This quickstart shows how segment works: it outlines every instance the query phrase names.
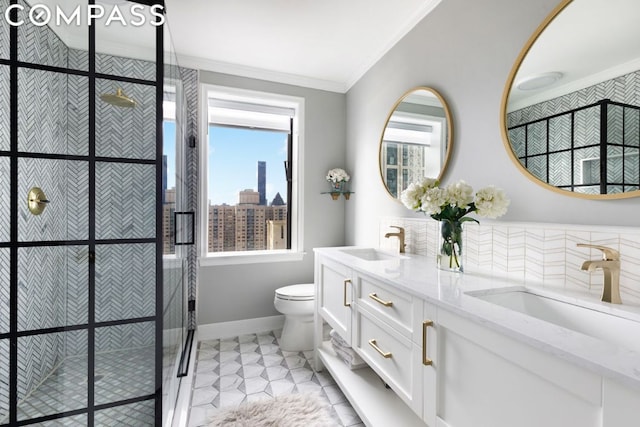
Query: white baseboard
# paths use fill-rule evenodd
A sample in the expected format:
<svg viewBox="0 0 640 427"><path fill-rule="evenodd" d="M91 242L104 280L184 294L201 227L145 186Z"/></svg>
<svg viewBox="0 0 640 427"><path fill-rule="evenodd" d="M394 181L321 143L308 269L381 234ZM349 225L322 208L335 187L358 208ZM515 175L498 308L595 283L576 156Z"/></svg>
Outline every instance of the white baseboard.
<svg viewBox="0 0 640 427"><path fill-rule="evenodd" d="M198 325L198 340L200 341L231 337L246 334L269 331L282 328L284 324L284 315L273 316L235 321Z"/></svg>

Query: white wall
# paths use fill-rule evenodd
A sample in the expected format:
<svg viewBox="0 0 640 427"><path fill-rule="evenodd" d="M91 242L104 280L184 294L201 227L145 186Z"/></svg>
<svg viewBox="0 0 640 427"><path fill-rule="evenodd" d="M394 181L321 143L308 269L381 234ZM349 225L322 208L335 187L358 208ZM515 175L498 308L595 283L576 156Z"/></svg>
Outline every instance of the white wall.
<svg viewBox="0 0 640 427"><path fill-rule="evenodd" d="M640 225L640 199L595 201L566 196L544 189L520 173L506 152L500 132L500 105L506 81L516 58L531 35L560 0L445 0L379 61L347 94L347 165L352 174L352 188L355 192L346 209L346 244L378 245L378 222L381 217L418 217L389 197L381 183L378 166L378 146L385 119L395 101L410 88L421 85L431 86L440 92L448 102L453 115L454 149L450 166L444 178L445 183L463 178L475 188L491 184L504 188L512 201L508 214L500 219L508 221L530 221L575 224Z"/></svg>
<svg viewBox="0 0 640 427"><path fill-rule="evenodd" d="M329 195L319 193L327 190L326 172L333 167L345 167L345 96L342 94L210 72L200 72L200 82L204 83L301 97L305 98L304 179L304 248L306 254L301 262L286 262L200 267L198 279L197 314L198 325L271 316L279 314L273 307L274 290L279 287L292 284L313 282L313 247L344 245L344 231L345 203L344 198L334 202Z"/></svg>

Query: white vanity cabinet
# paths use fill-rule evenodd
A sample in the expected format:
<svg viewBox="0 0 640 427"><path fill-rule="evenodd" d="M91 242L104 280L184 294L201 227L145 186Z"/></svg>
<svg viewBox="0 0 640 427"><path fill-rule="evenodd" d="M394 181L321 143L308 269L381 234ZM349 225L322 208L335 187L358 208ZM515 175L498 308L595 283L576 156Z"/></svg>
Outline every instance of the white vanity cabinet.
<svg viewBox="0 0 640 427"><path fill-rule="evenodd" d="M350 268L333 260L320 257L316 257L315 271L316 295L316 302L317 312L333 329L337 331L344 340L351 344L352 330L352 322L353 312L352 308L353 296L353 287L352 272Z"/></svg>
<svg viewBox="0 0 640 427"><path fill-rule="evenodd" d="M426 427L422 418L423 404L423 385L421 367L422 348L421 343L422 301L386 286L347 266L316 253L315 276L316 293L315 334L315 369L327 368L367 426L379 426ZM325 321L343 337L370 367L351 370L337 357L325 335L322 326Z"/></svg>
<svg viewBox="0 0 640 427"><path fill-rule="evenodd" d="M440 387L438 393L438 416L450 426L497 427L565 427L569 426L592 427L602 426L602 378L598 375L531 346L510 338L439 307L438 314L438 343L439 349L438 370Z"/></svg>
<svg viewBox="0 0 640 427"><path fill-rule="evenodd" d="M635 352L625 347L604 347L599 340L550 323L543 322L465 295L466 289L488 289L492 286L510 287L509 282L494 283L496 279L479 275L455 275L437 272L435 265L423 257L413 256L397 262L380 257L377 263L341 257L348 252L337 248L316 249L316 369L327 368L367 426L467 427L633 427L640 425L640 371ZM352 371L336 355L331 345L321 334L324 321L338 331L370 367Z"/></svg>
<svg viewBox="0 0 640 427"><path fill-rule="evenodd" d="M357 274L355 283L356 303L356 318L352 345L365 361L417 415L422 416L423 406L423 379L421 373L422 336L421 332L422 301L363 274Z"/></svg>

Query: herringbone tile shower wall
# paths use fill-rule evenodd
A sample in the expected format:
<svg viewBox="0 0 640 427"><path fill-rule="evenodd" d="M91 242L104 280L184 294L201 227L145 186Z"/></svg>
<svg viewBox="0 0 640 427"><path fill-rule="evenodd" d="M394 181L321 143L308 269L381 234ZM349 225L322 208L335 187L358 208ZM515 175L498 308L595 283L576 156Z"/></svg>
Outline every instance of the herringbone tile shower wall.
<svg viewBox="0 0 640 427"><path fill-rule="evenodd" d="M19 67L18 80L18 150L24 152L88 156L89 126L89 77ZM88 247L83 245L19 248L18 326L21 331L86 323L88 314ZM20 158L18 162L18 192L25 196L31 187L40 186L51 201L42 215L33 217L25 204L19 204L18 229L20 241L86 240L88 236L89 206L89 167L85 160ZM134 159L156 159L155 113L155 86L96 79L96 156ZM112 162L97 162L96 167L96 237L100 239L155 238L155 166ZM151 316L155 314L155 246L151 244L99 245L96 249L96 322ZM18 395L20 400L36 387L66 358L85 355L87 351L87 331L73 331L19 338ZM18 55L21 61L80 70L88 70L87 51L69 48L47 27L24 25L18 29L19 44ZM96 352L106 352L130 348L143 348L155 345L155 326L150 323L99 328L96 332ZM96 70L101 73L150 80L155 80L156 63L97 53ZM194 70L179 68L186 97L183 137L186 144L190 136L197 137L198 73ZM0 65L0 151L10 150L9 105L9 66ZM9 249L0 248L0 333L9 331ZM0 340L0 421L5 417L8 404L8 340ZM187 209L197 211L197 148L187 152L188 190ZM0 213L10 210L10 157L0 155ZM115 92L119 87L138 103L134 109L118 108L102 102L97 95ZM189 295L195 299L195 246L188 249L190 282ZM9 34L7 24L0 27L0 58L9 57ZM9 215L0 217L0 243L10 240ZM154 378L153 365L143 361L138 370L150 369L148 378ZM0 0L0 7L5 10L9 0Z"/></svg>

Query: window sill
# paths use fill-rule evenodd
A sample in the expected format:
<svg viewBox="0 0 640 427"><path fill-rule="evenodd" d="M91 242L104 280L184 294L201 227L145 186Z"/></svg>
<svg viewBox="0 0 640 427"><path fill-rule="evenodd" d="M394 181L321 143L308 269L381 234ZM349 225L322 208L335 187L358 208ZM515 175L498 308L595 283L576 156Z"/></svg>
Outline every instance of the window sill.
<svg viewBox="0 0 640 427"><path fill-rule="evenodd" d="M306 254L305 252L299 252L287 250L277 251L272 250L270 251L260 251L240 252L236 253L232 252L217 253L209 254L205 257L199 257L199 267L247 264L261 263L282 262L301 261Z"/></svg>

